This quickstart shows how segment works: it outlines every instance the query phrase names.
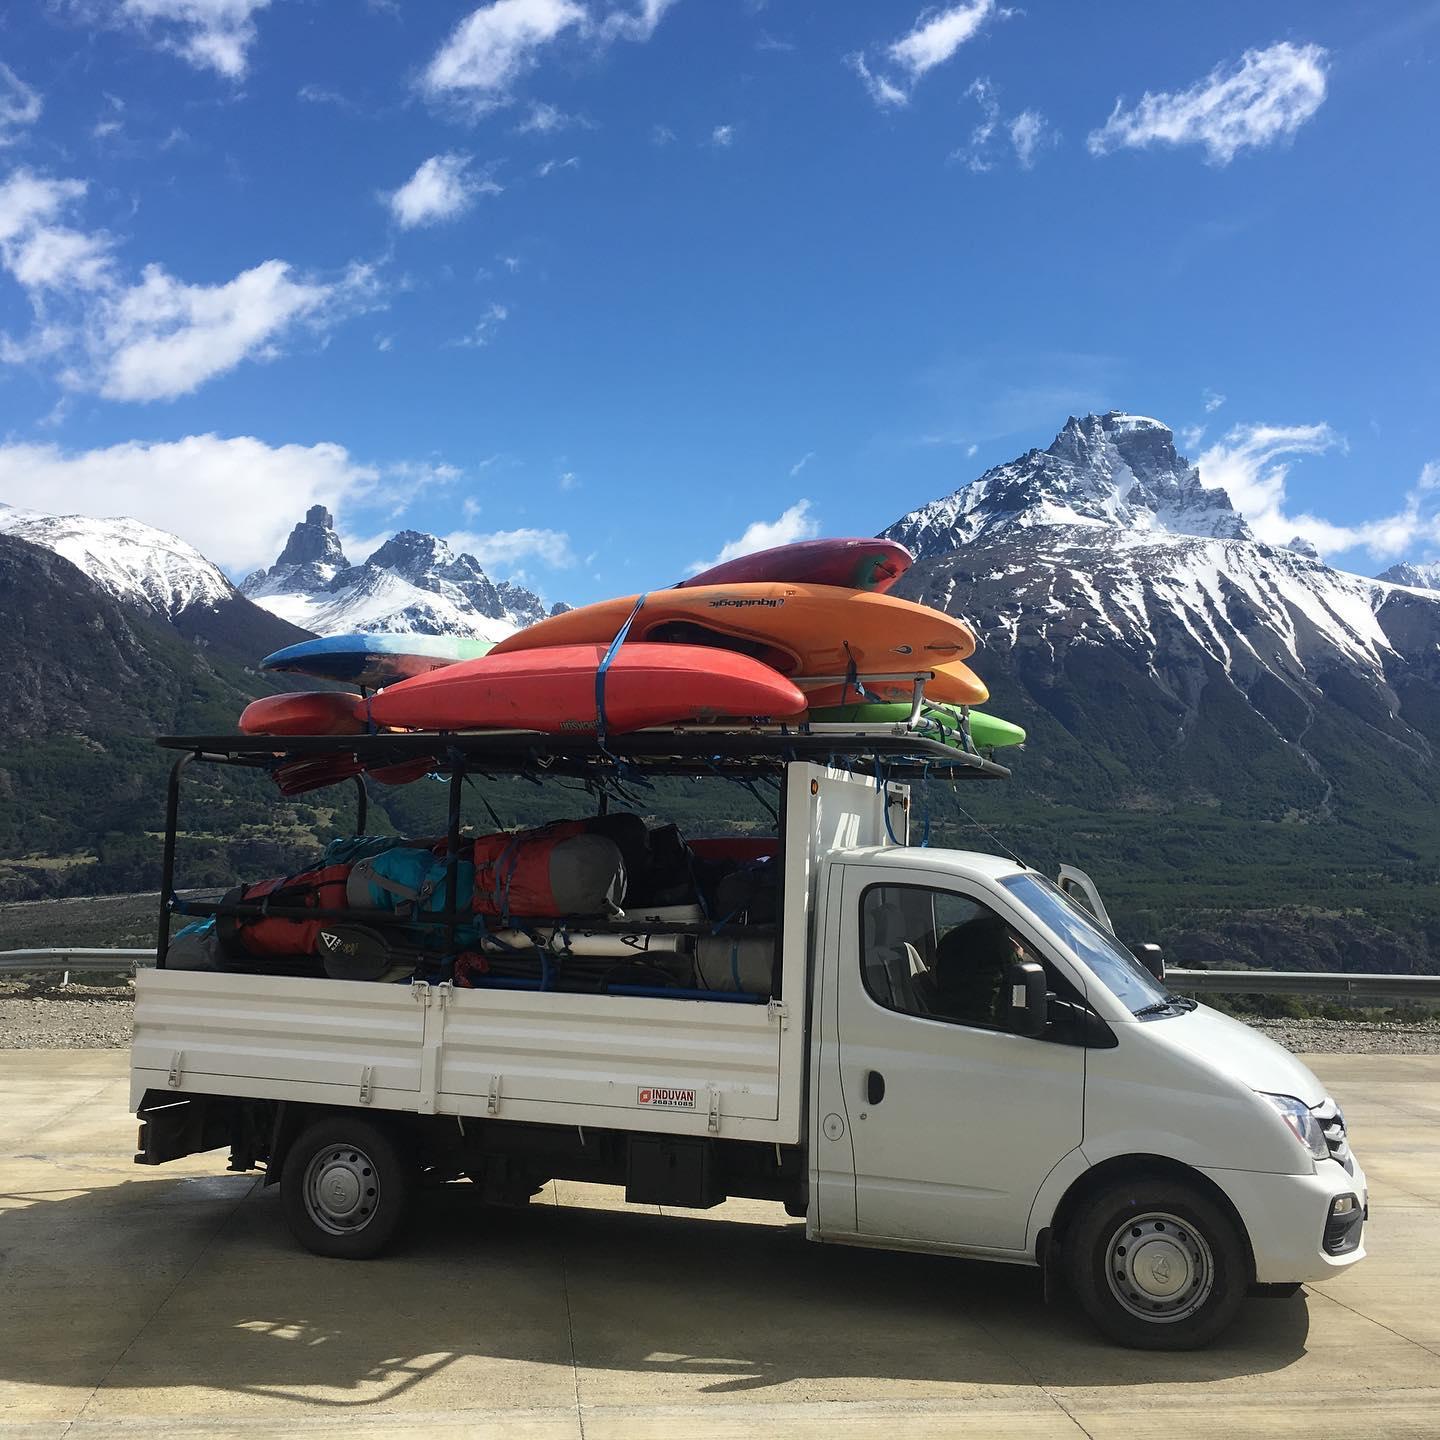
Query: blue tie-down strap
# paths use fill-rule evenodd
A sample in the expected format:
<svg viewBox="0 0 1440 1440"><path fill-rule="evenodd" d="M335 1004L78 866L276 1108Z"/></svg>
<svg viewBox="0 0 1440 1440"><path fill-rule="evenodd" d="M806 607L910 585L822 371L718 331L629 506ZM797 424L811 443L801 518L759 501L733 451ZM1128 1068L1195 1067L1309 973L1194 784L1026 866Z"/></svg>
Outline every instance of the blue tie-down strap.
<svg viewBox="0 0 1440 1440"><path fill-rule="evenodd" d="M605 688L608 670L648 597L648 592L640 594L631 612L613 639L597 669L596 684L597 739L602 751L605 745L606 733Z"/></svg>

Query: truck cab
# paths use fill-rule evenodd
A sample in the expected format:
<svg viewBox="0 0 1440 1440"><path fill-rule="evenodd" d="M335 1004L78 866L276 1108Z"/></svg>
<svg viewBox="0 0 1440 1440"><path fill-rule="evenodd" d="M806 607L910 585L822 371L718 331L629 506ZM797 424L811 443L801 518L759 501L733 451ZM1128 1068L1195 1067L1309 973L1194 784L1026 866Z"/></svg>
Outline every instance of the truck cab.
<svg viewBox="0 0 1440 1440"><path fill-rule="evenodd" d="M1309 1070L1272 1041L1222 1014L1170 992L1096 917L1050 880L1010 859L965 852L886 846L831 854L820 874L823 963L817 970L812 1056L813 1208L807 1220L816 1238L858 1244L939 1250L1060 1268L1094 1320L1114 1338L1138 1345L1200 1344L1227 1321L1247 1288L1320 1280L1361 1258L1367 1183L1346 1142L1343 1114Z"/></svg>

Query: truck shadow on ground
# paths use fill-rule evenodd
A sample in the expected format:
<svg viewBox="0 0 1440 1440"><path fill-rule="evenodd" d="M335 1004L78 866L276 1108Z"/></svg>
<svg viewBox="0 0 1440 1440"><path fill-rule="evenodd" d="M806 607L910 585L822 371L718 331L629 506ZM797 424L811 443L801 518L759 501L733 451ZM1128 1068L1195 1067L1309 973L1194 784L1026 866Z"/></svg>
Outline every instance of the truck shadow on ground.
<svg viewBox="0 0 1440 1440"><path fill-rule="evenodd" d="M326 1261L298 1250L285 1228L278 1194L244 1177L135 1181L88 1190L11 1194L0 1217L0 1286L10 1320L0 1354L0 1380L135 1391L174 1386L273 1397L312 1407L383 1405L422 1385L435 1405L500 1406L589 1403L682 1402L741 1393L762 1399L869 1399L956 1395L968 1387L1196 1383L1278 1372L1304 1356L1309 1323L1306 1299L1249 1301L1233 1331L1211 1350L1180 1354L1129 1352L1103 1342L1067 1301L1045 1304L1038 1272L1009 1266L807 1244L800 1222L781 1225L536 1203L520 1211L484 1210L464 1183L422 1194L393 1253L371 1262Z"/></svg>

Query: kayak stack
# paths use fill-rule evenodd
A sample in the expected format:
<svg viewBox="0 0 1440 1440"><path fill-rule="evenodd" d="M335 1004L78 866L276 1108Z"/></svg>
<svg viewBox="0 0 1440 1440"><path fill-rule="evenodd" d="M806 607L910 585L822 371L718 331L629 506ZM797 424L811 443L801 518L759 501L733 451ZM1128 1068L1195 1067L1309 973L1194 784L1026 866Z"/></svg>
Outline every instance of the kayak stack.
<svg viewBox="0 0 1440 1440"><path fill-rule="evenodd" d="M1024 743L1024 729L970 708L988 699L988 687L967 663L977 647L974 632L960 619L887 593L912 563L906 548L886 539L833 539L787 545L739 558L666 587L555 614L492 645L464 637L363 633L310 640L265 657L262 669L356 686L355 690L298 691L253 701L240 717L240 730L249 735L334 736L391 731L522 731L604 737L655 728L783 726L823 733L909 733L976 753ZM288 794L339 779L332 756L278 766L276 780ZM392 766L373 777L399 784L416 767Z"/></svg>

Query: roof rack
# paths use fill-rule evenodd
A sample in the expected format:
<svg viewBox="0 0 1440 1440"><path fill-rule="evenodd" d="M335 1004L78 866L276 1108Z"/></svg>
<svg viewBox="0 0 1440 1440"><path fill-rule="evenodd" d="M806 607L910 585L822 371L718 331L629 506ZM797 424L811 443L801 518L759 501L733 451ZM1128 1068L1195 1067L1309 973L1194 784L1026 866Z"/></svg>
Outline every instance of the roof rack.
<svg viewBox="0 0 1440 1440"><path fill-rule="evenodd" d="M157 744L210 762L266 769L287 759L352 754L369 768L433 756L437 773L453 769L456 757L464 756L464 768L498 773L535 772L582 776L628 766L654 774L771 773L792 760L839 764L865 774L881 767L890 780L940 774L953 779L1010 778L1008 767L890 725L828 726L821 732L777 726L736 729L697 727L648 730L607 737L603 744L593 735L520 731L422 732L336 736L251 736L238 734L158 737Z"/></svg>

